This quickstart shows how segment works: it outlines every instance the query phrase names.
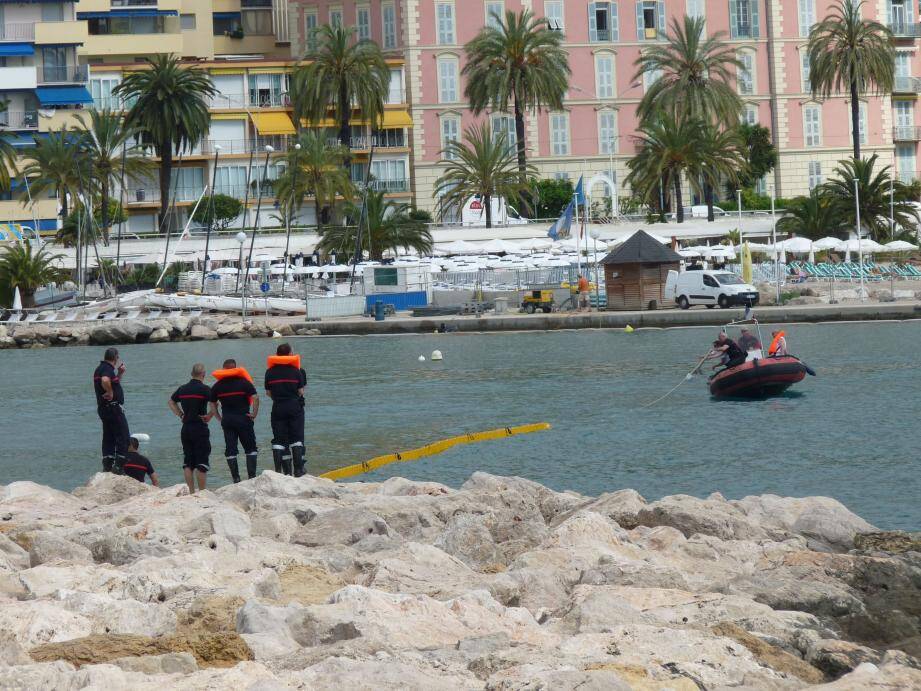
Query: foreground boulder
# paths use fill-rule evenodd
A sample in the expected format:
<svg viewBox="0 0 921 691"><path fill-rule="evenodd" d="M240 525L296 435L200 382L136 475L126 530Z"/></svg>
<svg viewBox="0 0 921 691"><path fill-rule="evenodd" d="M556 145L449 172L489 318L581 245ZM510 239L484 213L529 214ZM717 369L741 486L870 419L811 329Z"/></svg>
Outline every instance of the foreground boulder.
<svg viewBox="0 0 921 691"><path fill-rule="evenodd" d="M99 473L71 494L20 481L0 490L0 688L67 688L440 689L678 689L921 688L921 560L917 534L879 531L833 499L761 496L729 501L717 493L704 498L679 495L649 501L628 488L593 497L551 490L527 479L476 473L459 488L395 478L382 482L335 483L314 477L291 478L267 470L254 479L190 496L184 486L154 489L126 478Z"/></svg>

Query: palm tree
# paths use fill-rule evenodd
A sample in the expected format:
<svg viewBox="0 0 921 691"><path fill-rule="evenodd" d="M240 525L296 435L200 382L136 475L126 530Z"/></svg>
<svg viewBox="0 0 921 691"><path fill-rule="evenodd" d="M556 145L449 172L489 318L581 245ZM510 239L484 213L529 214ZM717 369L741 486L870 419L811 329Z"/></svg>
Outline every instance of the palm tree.
<svg viewBox="0 0 921 691"><path fill-rule="evenodd" d="M34 293L42 286L56 280L61 276L61 271L53 265L62 255L49 255L44 246L34 253L30 242L8 246L0 257L0 294L5 304L10 305L15 288L19 287L23 308L34 307Z"/></svg>
<svg viewBox="0 0 921 691"><path fill-rule="evenodd" d="M804 237L814 240L830 235L841 237L845 236L848 228L833 197L817 186L813 189L809 195L792 199L787 206L784 216L777 221L776 231Z"/></svg>
<svg viewBox="0 0 921 691"><path fill-rule="evenodd" d="M329 146L321 132L309 131L300 133L297 142L301 147L299 151L293 146L288 150L285 169L275 183L276 195L284 207L283 213L293 214L302 207L305 197L313 196L317 228L320 233L323 206L334 204L337 197L349 198L352 194L353 188L349 175L342 165L348 154L344 146Z"/></svg>
<svg viewBox="0 0 921 691"><path fill-rule="evenodd" d="M372 260L381 260L386 251L396 252L401 248L411 249L422 255L430 253L434 247L432 237L425 223L411 217L411 205L386 199L384 192L369 190L364 201L364 215L360 204L346 203L344 211L353 222L348 225L329 227L323 231L317 247L325 253L338 252L351 257L355 255L358 232L362 231L362 246L367 248ZM358 228L359 219L362 227Z"/></svg>
<svg viewBox="0 0 921 691"><path fill-rule="evenodd" d="M35 146L25 150L23 154L24 166L21 174L29 180L29 189L23 189L21 196L27 200L30 193L35 198L52 191L61 203L61 216L66 219L68 215L68 197L76 198L79 190L89 183L89 176L86 167L86 159L80 155L72 133L67 132L66 127L59 130L51 130L46 137L37 140Z"/></svg>
<svg viewBox="0 0 921 691"><path fill-rule="evenodd" d="M911 191L902 183L892 179L889 173L890 166L885 166L877 172L873 171L878 158L875 154L868 159L848 159L840 161L834 172L835 176L825 183L823 192L831 196L846 227L854 228L856 224L855 214L856 210L854 180L857 180L861 229L879 242L897 238L898 230L916 232L919 219L918 212L912 203ZM890 187L892 203L891 209L895 227L890 230Z"/></svg>
<svg viewBox="0 0 921 691"><path fill-rule="evenodd" d="M141 155L131 141L137 133L136 129L126 124L121 115L107 109L101 110L92 109L88 112L89 118L82 114L77 117L79 124L77 131L81 136L80 146L87 159L93 185L99 196L99 204L101 211L101 229L103 241L107 246L109 239L110 220L109 213L109 202L113 186L121 183L122 173L125 179L133 181L140 179L153 167L152 162Z"/></svg>
<svg viewBox="0 0 921 691"><path fill-rule="evenodd" d="M528 175L524 116L527 110L539 111L543 108L561 110L571 74L568 62L568 53L562 46L562 33L549 29L546 18L536 19L529 9L518 13L508 11L495 27L486 27L465 46L467 61L462 71L466 79L465 94L475 115L489 109L508 113L510 101L515 121L518 171L520 179L525 180Z"/></svg>
<svg viewBox="0 0 921 691"><path fill-rule="evenodd" d="M743 68L733 49L721 41L726 32L717 32L711 36L705 36L705 18L685 16L682 24L675 18L665 42L644 49L635 63L637 70L632 81L642 80L644 73L657 73L661 76L647 90L638 107L637 114L641 120L655 118L660 110L671 113L680 118L692 118L726 125L737 122L742 108L741 100L731 85L735 70Z"/></svg>
<svg viewBox="0 0 921 691"><path fill-rule="evenodd" d="M894 45L891 31L879 22L863 18L861 14L862 0L844 0L841 4L832 8L831 13L811 30L808 45L812 96L826 98L834 92L849 91L850 98L854 160L860 159L859 122L859 97L869 91L880 94L892 92L894 80Z"/></svg>
<svg viewBox="0 0 921 691"><path fill-rule="evenodd" d="M527 163L525 170L525 180L521 179L516 158L512 153L507 143L505 133L495 139L488 122L465 130L463 142L451 141L442 153L447 165L445 171L435 182L435 193L438 198L439 213L443 216L451 209L461 207L472 197L479 197L485 209L486 227L492 227L492 198L499 197L508 200L523 196L536 177L536 167Z"/></svg>
<svg viewBox="0 0 921 691"><path fill-rule="evenodd" d="M11 183L10 170L16 170L16 163L18 159L18 155L15 149L4 137L0 136L0 190L7 191L11 189ZM6 108L4 103L3 110Z"/></svg>
<svg viewBox="0 0 921 691"><path fill-rule="evenodd" d="M656 119L646 122L639 129L640 134L637 138L638 152L627 164L630 171L624 182L646 199L661 186L666 194L671 186L674 192L677 221L681 224L684 219L681 184L682 173L692 171L702 172L700 163L704 156L703 142L707 139L707 127L702 121L695 119L677 118L666 112L661 112ZM696 184L692 175L691 183Z"/></svg>
<svg viewBox="0 0 921 691"><path fill-rule="evenodd" d="M207 73L199 69L183 67L177 57L165 53L145 59L148 69L130 72L112 92L133 104L126 115L127 127L135 129L141 134L142 141L153 146L156 154L160 159L159 177L160 197L159 219L162 224L170 207L169 191L172 171L173 151L189 150L207 134L210 122L207 99L217 93Z"/></svg>
<svg viewBox="0 0 921 691"><path fill-rule="evenodd" d="M747 159L743 152L744 142L737 130L721 130L714 125L705 124L702 130L697 160L689 167L689 175L693 185L703 188L703 193L708 209L708 221L714 221L714 190L723 182L727 181L731 184L735 184L747 167Z"/></svg>
<svg viewBox="0 0 921 691"><path fill-rule="evenodd" d="M338 137L341 145L348 147L351 133L350 124L353 107L360 110L362 118L370 122L372 129L381 124L385 99L389 91L390 72L379 46L371 40L353 41L354 28L325 25L316 31L317 48L305 56L305 63L294 72L291 87L293 109L297 120L306 119L310 124L318 125L329 116L330 109L338 125ZM351 157L347 153L342 165L348 169Z"/></svg>

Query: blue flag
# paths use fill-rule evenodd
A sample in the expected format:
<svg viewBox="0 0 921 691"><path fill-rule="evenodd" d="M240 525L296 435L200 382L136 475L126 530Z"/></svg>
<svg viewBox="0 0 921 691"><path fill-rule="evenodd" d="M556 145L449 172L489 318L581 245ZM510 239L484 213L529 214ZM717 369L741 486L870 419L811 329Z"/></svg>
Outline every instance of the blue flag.
<svg viewBox="0 0 921 691"><path fill-rule="evenodd" d="M561 239L568 238L570 234L570 230L574 216L575 205L572 200L557 221L552 224L548 231L548 236L555 241Z"/></svg>
<svg viewBox="0 0 921 691"><path fill-rule="evenodd" d="M575 197L575 201L577 205L582 206L586 204L583 187L583 176L580 176L579 180L575 188L574 193Z"/></svg>

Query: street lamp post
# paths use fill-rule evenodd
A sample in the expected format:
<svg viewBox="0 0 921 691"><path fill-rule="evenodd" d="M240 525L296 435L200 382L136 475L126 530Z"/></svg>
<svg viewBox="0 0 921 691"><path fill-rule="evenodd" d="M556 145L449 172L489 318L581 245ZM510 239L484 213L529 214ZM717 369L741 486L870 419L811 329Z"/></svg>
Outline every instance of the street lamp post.
<svg viewBox="0 0 921 691"><path fill-rule="evenodd" d="M256 180L258 191L255 218L255 225L252 233L250 246L246 262L246 274L243 285L243 300L245 305L247 284L249 283L248 278L248 271L252 261L255 241L257 233L261 226L261 214L262 192L263 183L266 179L267 175L267 171L270 155L274 152L274 148L266 144L265 151L265 158L261 177Z"/></svg>
<svg viewBox="0 0 921 691"><path fill-rule="evenodd" d="M854 181L856 221L856 228L858 243L858 254L860 270L860 301L864 300L865 287L864 266L862 250L861 224L860 217L859 194L859 180L855 176Z"/></svg>
<svg viewBox="0 0 921 691"><path fill-rule="evenodd" d="M743 239L742 222L742 192L741 188L736 190L737 198L738 222L739 243L740 253Z"/></svg>
<svg viewBox="0 0 921 691"><path fill-rule="evenodd" d="M215 188L219 154L221 147L219 144L214 144L214 157L212 178L209 203L208 227L206 233L206 241L204 255L203 272L201 290L203 296L205 292L205 283L209 268L209 257L210 237L213 226L215 213L214 202Z"/></svg>
<svg viewBox="0 0 921 691"><path fill-rule="evenodd" d="M245 232L241 230L241 231L237 233L235 237L239 245L239 254L237 278L236 282L235 293L239 290L240 280L240 275L243 270L243 248L247 237ZM242 307L242 313L245 320L245 292L241 303ZM244 281L248 279L248 274L244 279Z"/></svg>
<svg viewBox="0 0 921 691"><path fill-rule="evenodd" d="M772 243L774 246L774 269L776 289L776 304L780 306L781 296L781 274L779 258L779 253L776 247L777 243L776 230L775 199L775 191L773 185L771 187L771 208L772 230Z"/></svg>
<svg viewBox="0 0 921 691"><path fill-rule="evenodd" d="M599 272L597 256L597 241L600 236L600 230L596 228L592 228L589 233L593 241L595 276L596 309L596 310L600 310L600 297L599 276Z"/></svg>

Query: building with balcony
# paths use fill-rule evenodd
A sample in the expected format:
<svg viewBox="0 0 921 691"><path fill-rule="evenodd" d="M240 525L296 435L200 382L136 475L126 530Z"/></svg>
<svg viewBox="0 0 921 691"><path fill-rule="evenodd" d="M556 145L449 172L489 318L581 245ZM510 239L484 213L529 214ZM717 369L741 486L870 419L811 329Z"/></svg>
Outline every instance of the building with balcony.
<svg viewBox="0 0 921 691"><path fill-rule="evenodd" d="M460 139L465 129L481 119L471 113L464 96L464 45L498 14L527 8L563 35L573 73L562 111L526 114L526 142L530 158L542 177L592 178L600 174L614 182L619 196L630 194L619 183L627 174L626 162L635 154L636 106L658 75L636 73L635 63L645 48L663 40L672 20L687 15L704 17L708 34L720 32L742 63L734 83L744 103L743 120L769 127L780 154L775 173L758 185L785 198L805 193L831 175L838 161L851 155L849 95L840 93L822 101L811 98L806 47L810 27L829 13L832 0L629 0L598 2L562 0L289 0L291 47L295 58L306 50L310 29L328 22L355 26L359 35L375 39L389 55L403 57L406 67L406 100L412 120L410 150L410 187L420 208L435 208L434 183L444 169L441 153L448 141ZM919 26L912 0L881 0L863 5L864 15L888 24L897 36L896 83L893 94L867 96L860 108L861 152L894 164L900 178L910 180L917 176L914 107L921 82L921 58L918 54ZM514 144L514 121L507 112L487 112L494 132L504 132ZM684 185L685 204L697 201L689 185ZM608 197L607 186L600 182L592 193Z"/></svg>

